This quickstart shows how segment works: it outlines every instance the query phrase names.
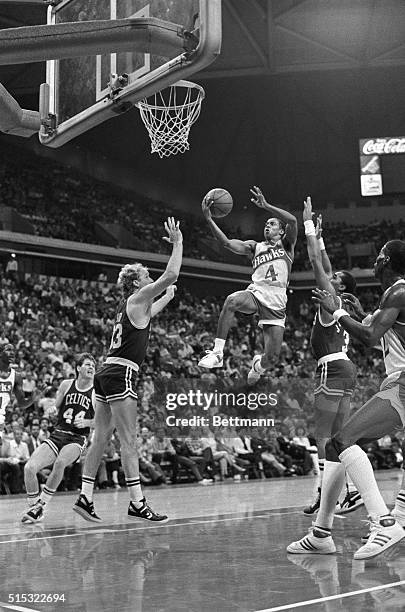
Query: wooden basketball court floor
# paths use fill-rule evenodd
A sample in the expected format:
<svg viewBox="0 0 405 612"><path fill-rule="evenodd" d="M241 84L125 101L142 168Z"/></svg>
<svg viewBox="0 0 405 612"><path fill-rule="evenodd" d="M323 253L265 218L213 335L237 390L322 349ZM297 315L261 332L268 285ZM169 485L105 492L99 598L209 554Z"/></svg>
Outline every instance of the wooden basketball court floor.
<svg viewBox="0 0 405 612"><path fill-rule="evenodd" d="M284 610L326 612L345 611L368 612L405 611L405 542L369 562L353 561L353 552L360 546L360 536L364 531L365 509L336 519L335 539L338 553L329 556L287 555L285 549L289 542L304 535L312 520L302 514L302 506L310 499L314 478L292 478L218 484L208 487L189 485L147 489L148 499L157 511L167 512L171 520L165 525L150 525L127 517L128 498L125 490L95 493L95 508L104 521L97 524L85 522L70 509L77 494L59 494L53 499L43 522L30 527L20 524L20 515L27 505L23 496L1 496L0 501L0 610L36 611L131 612L273 612ZM400 481L401 471L377 472L381 488L388 503L393 503ZM43 595L63 595L66 601L42 603Z"/></svg>

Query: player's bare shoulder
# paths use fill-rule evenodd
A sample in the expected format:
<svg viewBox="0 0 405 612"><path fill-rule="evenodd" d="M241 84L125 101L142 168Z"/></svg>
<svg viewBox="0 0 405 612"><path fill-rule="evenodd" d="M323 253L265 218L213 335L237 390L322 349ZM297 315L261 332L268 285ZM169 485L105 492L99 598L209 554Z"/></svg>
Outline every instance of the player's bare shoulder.
<svg viewBox="0 0 405 612"><path fill-rule="evenodd" d="M380 308L383 309L392 308L396 308L405 311L405 283L401 283L393 285L386 290L382 296Z"/></svg>

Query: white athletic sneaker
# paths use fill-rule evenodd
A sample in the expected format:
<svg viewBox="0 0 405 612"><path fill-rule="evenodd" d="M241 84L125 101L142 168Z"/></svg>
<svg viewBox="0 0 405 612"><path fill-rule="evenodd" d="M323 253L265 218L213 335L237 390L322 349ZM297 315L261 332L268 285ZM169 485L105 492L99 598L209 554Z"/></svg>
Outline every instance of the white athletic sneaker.
<svg viewBox="0 0 405 612"><path fill-rule="evenodd" d="M260 372L256 369L261 359L262 355L258 354L260 355L255 355L253 359L250 371L248 373L247 377L247 381L248 385L253 385L260 379L262 372Z"/></svg>
<svg viewBox="0 0 405 612"><path fill-rule="evenodd" d="M380 554L398 542L405 537L405 532L402 526L394 518L388 517L381 518L377 516L370 516L370 534L366 543L354 553L354 560L359 560L372 558Z"/></svg>
<svg viewBox="0 0 405 612"><path fill-rule="evenodd" d="M287 547L287 552L294 554L332 554L336 552L336 548L331 536L320 538L313 535L311 527L311 532L304 536L301 540L293 542Z"/></svg>
<svg viewBox="0 0 405 612"><path fill-rule="evenodd" d="M205 355L198 363L198 367L211 368L223 367L223 353L218 351L211 350L207 350Z"/></svg>
<svg viewBox="0 0 405 612"><path fill-rule="evenodd" d="M198 480L198 484L202 486L212 485L215 483L211 480L205 478L199 481Z"/></svg>

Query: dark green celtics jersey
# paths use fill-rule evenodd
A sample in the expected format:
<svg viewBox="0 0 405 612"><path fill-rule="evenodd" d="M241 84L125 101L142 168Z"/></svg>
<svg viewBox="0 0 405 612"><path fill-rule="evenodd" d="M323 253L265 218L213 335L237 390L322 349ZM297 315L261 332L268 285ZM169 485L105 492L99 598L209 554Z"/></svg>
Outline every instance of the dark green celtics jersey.
<svg viewBox="0 0 405 612"><path fill-rule="evenodd" d="M339 323L333 321L325 324L322 319L321 309L318 309L315 316L310 341L315 359L318 360L328 355L339 353L346 355L348 348L350 337L347 331L344 330Z"/></svg>
<svg viewBox="0 0 405 612"><path fill-rule="evenodd" d="M81 428L75 427L74 422L78 416L87 419L94 419L93 392L93 386L84 391L78 390L76 384L76 380L73 380L64 397L58 413L58 419L55 428L66 431L85 436L89 434L91 428Z"/></svg>
<svg viewBox="0 0 405 612"><path fill-rule="evenodd" d="M123 299L117 310L109 351L107 357L108 359L113 358L116 364L122 360L122 365L129 365L128 361L140 367L145 358L147 348L149 339L150 325L150 320L145 328L138 328L135 326L136 322L130 320L127 313L127 300Z"/></svg>

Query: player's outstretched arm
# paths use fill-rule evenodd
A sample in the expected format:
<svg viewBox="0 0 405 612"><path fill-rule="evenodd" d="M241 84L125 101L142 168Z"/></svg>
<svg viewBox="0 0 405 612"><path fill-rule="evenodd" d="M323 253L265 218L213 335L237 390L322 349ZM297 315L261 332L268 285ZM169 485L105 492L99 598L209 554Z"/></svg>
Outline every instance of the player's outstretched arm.
<svg viewBox="0 0 405 612"><path fill-rule="evenodd" d="M405 310L405 288L401 286L397 286L392 288L386 296L380 308L373 316L369 325L364 325L354 320L344 309L340 309L337 298L326 291L317 289L313 290L313 299L317 304L321 304L324 309L328 311L351 336L356 338L368 347L373 347L394 324L396 321L400 312Z"/></svg>
<svg viewBox="0 0 405 612"><path fill-rule="evenodd" d="M322 263L324 270L328 277L330 278L332 274L332 268L330 260L328 256L322 235L323 230L322 223L322 216L320 213L317 218L316 228L316 236L318 240L321 253Z"/></svg>
<svg viewBox="0 0 405 612"><path fill-rule="evenodd" d="M202 209L204 217L206 220L214 237L220 242L222 246L236 254L243 255L252 255L257 242L251 240L244 241L237 239L229 239L221 229L216 224L213 220L210 209L214 201L215 200L207 200L205 197L202 203Z"/></svg>
<svg viewBox="0 0 405 612"><path fill-rule="evenodd" d="M166 294L162 297L153 303L151 309L151 319L164 309L167 304L172 300L175 294L177 287L174 285L170 285L166 290Z"/></svg>
<svg viewBox="0 0 405 612"><path fill-rule="evenodd" d="M313 215L311 197L306 197L308 198L304 201L303 220L305 228L305 233L307 241L307 248L308 254L315 276L318 287L327 291L333 295L336 295L335 290L331 282L329 277L324 268L321 251L314 224L312 220Z"/></svg>
<svg viewBox="0 0 405 612"><path fill-rule="evenodd" d="M252 195L251 201L260 208L267 211L271 214L280 219L286 226L284 238L289 244L292 249L295 245L297 240L298 230L298 225L296 217L287 211L268 203L265 198L260 188L255 185L250 191Z"/></svg>
<svg viewBox="0 0 405 612"><path fill-rule="evenodd" d="M171 285L177 281L181 267L183 250L183 239L182 234L179 228L179 221L176 222L174 218L169 217L164 224L165 229L168 235L162 239L172 244L172 253L165 270L161 276L154 282L141 288L135 297L135 302L144 301L149 301L160 295L164 291Z"/></svg>

